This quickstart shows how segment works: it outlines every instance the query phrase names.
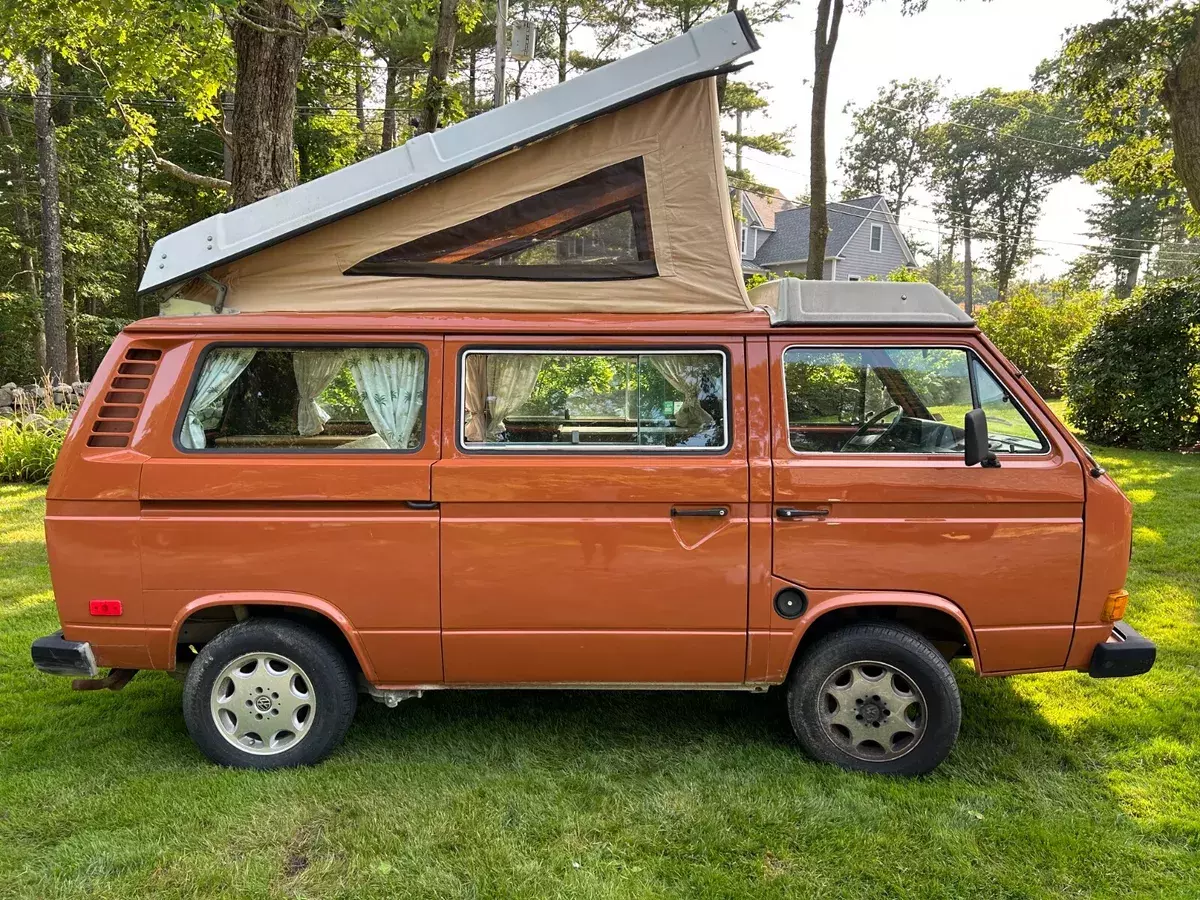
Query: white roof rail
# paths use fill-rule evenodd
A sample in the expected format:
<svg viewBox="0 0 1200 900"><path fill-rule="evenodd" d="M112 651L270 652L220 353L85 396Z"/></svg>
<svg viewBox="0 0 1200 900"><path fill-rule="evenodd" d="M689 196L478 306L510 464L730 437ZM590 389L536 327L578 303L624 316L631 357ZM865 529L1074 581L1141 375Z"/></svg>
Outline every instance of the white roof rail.
<svg viewBox="0 0 1200 900"><path fill-rule="evenodd" d="M797 278L782 278L761 284L748 292L751 305L767 309L773 326L803 325L886 326L970 326L975 321L934 285L923 282L856 282L808 281Z"/></svg>
<svg viewBox="0 0 1200 900"><path fill-rule="evenodd" d="M422 134L393 149L249 205L203 220L157 240L139 286L139 293L174 284L223 264L379 203L585 121L688 82L730 70L737 59L759 48L743 12L738 11L706 22L677 37L547 89L430 134Z"/></svg>

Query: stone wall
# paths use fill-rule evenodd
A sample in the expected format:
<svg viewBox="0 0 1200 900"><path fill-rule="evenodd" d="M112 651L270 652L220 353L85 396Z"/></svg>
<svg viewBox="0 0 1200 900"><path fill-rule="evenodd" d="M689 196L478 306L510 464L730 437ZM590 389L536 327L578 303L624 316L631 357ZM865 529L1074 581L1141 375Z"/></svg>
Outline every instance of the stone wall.
<svg viewBox="0 0 1200 900"><path fill-rule="evenodd" d="M74 409L78 407L90 386L90 382L56 383L49 387L39 384L20 386L10 382L0 387L0 415L33 415L46 408L48 404L61 408Z"/></svg>

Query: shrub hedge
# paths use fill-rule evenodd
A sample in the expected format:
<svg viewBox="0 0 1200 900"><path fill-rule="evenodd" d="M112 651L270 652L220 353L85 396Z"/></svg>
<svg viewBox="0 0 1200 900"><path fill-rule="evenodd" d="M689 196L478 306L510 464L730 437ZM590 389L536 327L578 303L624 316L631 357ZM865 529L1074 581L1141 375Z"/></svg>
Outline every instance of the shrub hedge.
<svg viewBox="0 0 1200 900"><path fill-rule="evenodd" d="M1132 300L1106 311L1094 329L1079 344L1066 370L1066 390L1073 423L1091 439L1109 445L1158 450L1190 449L1200 442L1200 277L1162 282L1135 295Z"/></svg>
<svg viewBox="0 0 1200 900"><path fill-rule="evenodd" d="M0 419L0 481L42 483L48 481L63 441L69 420L64 418L48 422L38 415L33 421L23 422L15 418Z"/></svg>
<svg viewBox="0 0 1200 900"><path fill-rule="evenodd" d="M1004 301L995 301L976 310L975 315L981 329L1014 364L1020 368L1031 385L1045 397L1060 397L1064 389L1064 376L1067 360L1076 343L1093 327L1101 312L1103 300L1100 292L1083 292L1052 302L1047 302L1030 288L1020 288Z"/></svg>

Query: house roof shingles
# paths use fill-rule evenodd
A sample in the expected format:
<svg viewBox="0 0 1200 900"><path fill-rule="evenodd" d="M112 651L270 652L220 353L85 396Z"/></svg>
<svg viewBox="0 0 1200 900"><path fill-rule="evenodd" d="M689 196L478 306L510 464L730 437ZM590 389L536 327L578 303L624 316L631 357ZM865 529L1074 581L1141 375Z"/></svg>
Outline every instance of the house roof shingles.
<svg viewBox="0 0 1200 900"><path fill-rule="evenodd" d="M776 215L780 212L794 209L795 205L791 201L779 196L766 196L756 193L746 192L745 195L765 229L775 230L776 226L775 221Z"/></svg>
<svg viewBox="0 0 1200 900"><path fill-rule="evenodd" d="M805 262L808 256L810 207L804 206L792 209L777 211L774 218L775 230L758 250L753 261L760 265L773 265L789 262ZM829 234L826 253L827 258L839 256L867 216L885 223L888 217L870 215L881 199L881 195L871 195L828 204Z"/></svg>

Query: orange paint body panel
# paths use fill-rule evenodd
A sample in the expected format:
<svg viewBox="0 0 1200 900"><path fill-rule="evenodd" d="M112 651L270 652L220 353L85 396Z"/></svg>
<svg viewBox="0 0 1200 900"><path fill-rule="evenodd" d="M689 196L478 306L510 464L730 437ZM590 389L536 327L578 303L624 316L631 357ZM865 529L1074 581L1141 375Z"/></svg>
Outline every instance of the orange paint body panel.
<svg viewBox="0 0 1200 900"><path fill-rule="evenodd" d="M113 344L71 429L49 489L46 526L55 595L66 639L89 642L100 666L172 668L186 624L223 607L319 615L341 633L367 679L379 687L588 684L757 687L783 681L814 624L858 610L908 610L949 623L982 674L1084 667L1112 628L1099 619L1104 597L1123 585L1128 560L1130 505L1107 476L1092 477L1082 449L975 328L771 328L764 314L680 315L246 314L151 320L130 326ZM466 449L461 432L464 352L490 350L717 353L722 361L726 444L701 451ZM789 440L782 357L788 347L963 347L983 362L1027 412L1050 446L1045 454L1003 455L1001 468L966 468L960 455L796 453ZM352 346L420 348L428 362L421 434L412 451L354 453L185 450L178 437L198 367L211 347L246 346L300 349ZM789 620L774 610L775 594L788 586L804 589L808 606ZM122 614L96 619L88 610L92 599L120 600ZM116 419L104 396L118 388L132 418ZM777 511L794 507L825 511L817 517L784 520Z"/></svg>

